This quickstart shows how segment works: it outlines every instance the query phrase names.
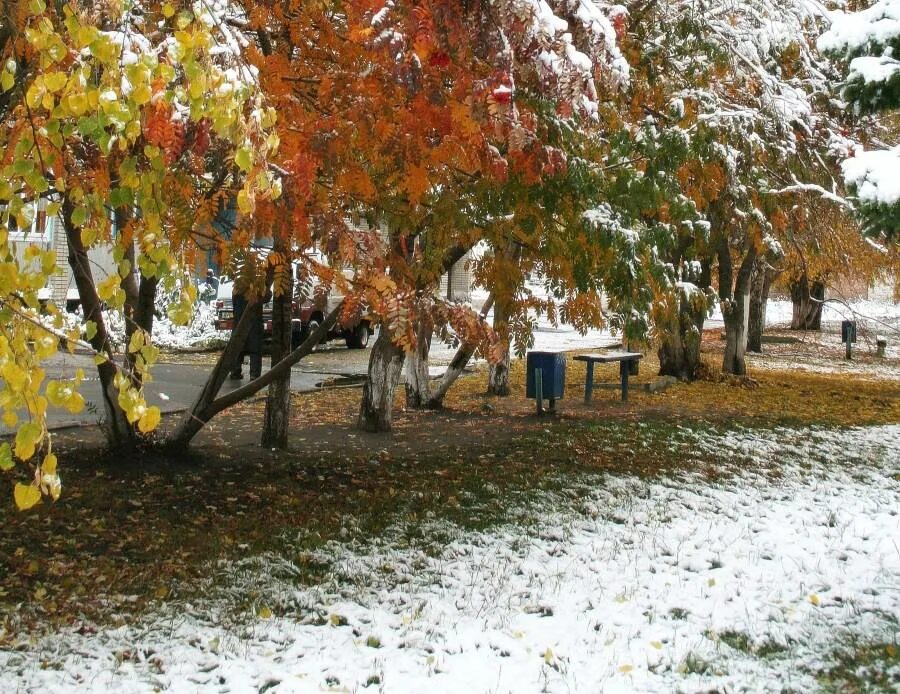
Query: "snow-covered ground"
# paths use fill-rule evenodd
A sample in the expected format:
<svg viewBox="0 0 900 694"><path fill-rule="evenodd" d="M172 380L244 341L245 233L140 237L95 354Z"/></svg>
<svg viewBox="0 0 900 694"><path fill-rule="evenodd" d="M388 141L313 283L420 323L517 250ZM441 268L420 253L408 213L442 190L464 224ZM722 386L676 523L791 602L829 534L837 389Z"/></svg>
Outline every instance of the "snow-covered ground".
<svg viewBox="0 0 900 694"><path fill-rule="evenodd" d="M892 326L895 331L900 329L900 303L865 300L859 300L846 303L827 301L823 307L822 322L827 325L839 324L842 320L856 320L862 327L866 327L875 332L887 330ZM788 327L792 319L792 301L785 299L769 299L766 308L766 327ZM711 327L723 324L720 307L716 306L707 323Z"/></svg>
<svg viewBox="0 0 900 694"><path fill-rule="evenodd" d="M0 687L6 691L206 691L571 692L815 690L815 675L846 642L897 644L900 607L900 490L899 425L845 430L805 429L743 430L721 433L683 427L656 436L676 460L702 460L707 473L662 476L650 481L627 474L582 477L560 472L561 490L508 499L518 519L487 531L469 532L435 516L414 534L402 524L376 538L365 538L347 518L347 539L326 545L315 558L331 568L327 582L310 589L291 579L299 572L289 556L262 556L219 567L217 582L232 583L201 604L171 604L138 623L96 633L64 631L15 651L0 652ZM240 626L223 626L223 595L246 596L252 590L258 594L257 613ZM649 425L639 425L632 438L610 439L609 456L626 446L638 452L652 436Z"/></svg>

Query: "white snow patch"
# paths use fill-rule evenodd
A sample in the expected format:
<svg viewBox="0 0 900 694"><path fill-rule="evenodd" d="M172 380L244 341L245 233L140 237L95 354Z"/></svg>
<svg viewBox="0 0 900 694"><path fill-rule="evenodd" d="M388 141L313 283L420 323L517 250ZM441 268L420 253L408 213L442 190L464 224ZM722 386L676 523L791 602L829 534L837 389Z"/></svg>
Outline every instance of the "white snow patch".
<svg viewBox="0 0 900 694"><path fill-rule="evenodd" d="M263 555L229 567L230 575L248 577L293 618L251 619L244 627L221 627L221 605L174 605L140 623L89 633L66 630L16 650L0 650L0 684L22 691L222 691L314 692L329 688L355 692L376 681L384 690L409 692L512 691L518 692L769 691L786 687L806 691L816 688L815 672L847 636L884 643L896 642L900 576L900 483L896 450L900 425L843 430L807 429L743 430L724 435L679 428L672 433L672 454L707 461L727 475L719 484L695 474L646 480L626 474L596 476L569 497L538 496L529 525L511 524L483 532L465 531L445 522L423 522L416 531L435 539L439 551L426 553L408 538L411 527L399 526L377 538L332 542L314 556L332 568L325 583L311 588L290 580L297 571L289 557ZM763 646L778 651L774 657L754 656L751 650ZM736 647L729 632L747 640L748 648ZM341 617L316 626L315 615Z"/></svg>

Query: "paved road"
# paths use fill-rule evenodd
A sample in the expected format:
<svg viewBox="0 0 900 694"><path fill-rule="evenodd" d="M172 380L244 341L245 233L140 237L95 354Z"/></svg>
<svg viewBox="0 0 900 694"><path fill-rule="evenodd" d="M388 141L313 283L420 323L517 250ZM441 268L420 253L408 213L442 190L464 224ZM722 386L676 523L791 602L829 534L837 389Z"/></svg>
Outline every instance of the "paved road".
<svg viewBox="0 0 900 694"><path fill-rule="evenodd" d="M348 350L341 341L335 341L319 348L292 369L291 387L294 392L307 392L316 390L320 383L338 378L365 377L370 350ZM153 367L153 381L145 386L145 392L148 403L159 406L163 412L175 412L189 407L205 382L209 367L201 364L160 363ZM99 384L92 358L84 355L60 354L46 364L47 378L71 378L77 368L82 368L87 376L80 389L88 404L81 413L74 415L51 408L48 416L50 428L57 428L97 423L103 413ZM560 350L606 346L615 341L609 334L597 331L581 337L573 329L565 327L556 328L542 327L536 331L534 349ZM432 375L440 374L453 357L456 348L434 340L431 351ZM228 381L223 385L222 394L247 381ZM12 432L0 423L0 436ZM264 359L264 369L269 360Z"/></svg>

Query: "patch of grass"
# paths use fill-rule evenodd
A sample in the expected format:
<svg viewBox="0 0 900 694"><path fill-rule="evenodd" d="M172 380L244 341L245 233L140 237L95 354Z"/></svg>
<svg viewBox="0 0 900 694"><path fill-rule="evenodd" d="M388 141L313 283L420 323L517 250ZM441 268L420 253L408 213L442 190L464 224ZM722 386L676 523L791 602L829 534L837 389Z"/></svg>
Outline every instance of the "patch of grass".
<svg viewBox="0 0 900 694"><path fill-rule="evenodd" d="M675 619L681 620L685 620L690 614L689 610L682 608L678 607L674 607L669 610L669 614Z"/></svg>
<svg viewBox="0 0 900 694"><path fill-rule="evenodd" d="M763 658L773 657L783 653L789 649L785 646L772 639L767 639L761 642L754 642L748 634L744 632L732 630L728 630L717 634L718 640L735 650L751 655Z"/></svg>
<svg viewBox="0 0 900 694"><path fill-rule="evenodd" d="M818 681L823 691L844 694L860 692L900 692L900 647L895 641L867 644L856 644L835 652L833 656L835 664L816 674Z"/></svg>
<svg viewBox="0 0 900 694"><path fill-rule="evenodd" d="M686 656L678 666L677 671L682 674L716 675L721 674L713 665L713 664L691 651Z"/></svg>

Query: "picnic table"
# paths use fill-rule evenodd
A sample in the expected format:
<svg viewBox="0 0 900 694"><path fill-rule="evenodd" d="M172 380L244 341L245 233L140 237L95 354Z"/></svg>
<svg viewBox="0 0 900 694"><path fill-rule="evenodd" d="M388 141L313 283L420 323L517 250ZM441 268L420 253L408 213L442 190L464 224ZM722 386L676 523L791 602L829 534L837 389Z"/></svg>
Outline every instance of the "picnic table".
<svg viewBox="0 0 900 694"><path fill-rule="evenodd" d="M637 352L610 351L603 353L594 353L574 356L574 360L586 362L585 403L590 403L592 399L594 367L595 363L604 363L619 362L621 383L621 401L627 401L628 385L628 378L633 364L637 363L643 355Z"/></svg>

